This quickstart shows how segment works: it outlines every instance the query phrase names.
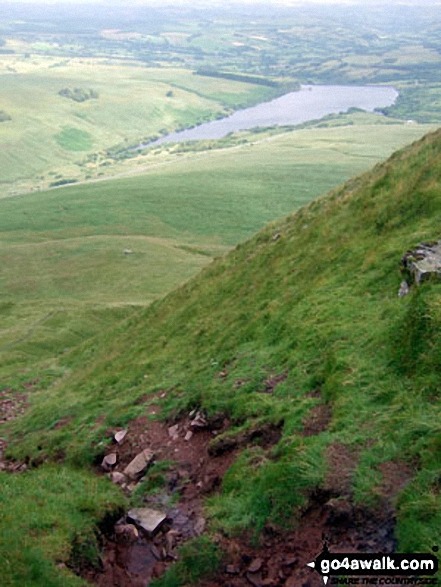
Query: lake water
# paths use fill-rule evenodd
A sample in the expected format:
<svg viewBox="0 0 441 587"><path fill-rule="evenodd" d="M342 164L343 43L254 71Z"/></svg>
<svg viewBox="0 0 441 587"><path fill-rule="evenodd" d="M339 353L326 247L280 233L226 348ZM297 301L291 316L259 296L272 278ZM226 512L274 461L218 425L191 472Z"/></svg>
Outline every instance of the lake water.
<svg viewBox="0 0 441 587"><path fill-rule="evenodd" d="M376 108L386 107L392 105L398 96L398 92L392 87L382 86L318 86L303 86L300 91L289 93L268 102L261 103L255 106L238 111L228 117L218 120L201 124L195 128L172 133L154 142L156 144L194 140L223 138L231 132L259 127L294 125L321 118L329 114L344 112L353 106L371 112Z"/></svg>

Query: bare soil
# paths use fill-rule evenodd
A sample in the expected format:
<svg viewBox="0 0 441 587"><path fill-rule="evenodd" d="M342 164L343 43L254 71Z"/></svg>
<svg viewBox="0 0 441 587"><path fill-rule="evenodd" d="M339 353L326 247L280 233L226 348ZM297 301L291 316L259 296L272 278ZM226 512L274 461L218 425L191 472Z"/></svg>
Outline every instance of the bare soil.
<svg viewBox="0 0 441 587"><path fill-rule="evenodd" d="M135 456L147 448L154 451L156 462L169 462L164 485L155 495L150 492L142 497L143 506L160 510L167 514L167 520L154 537L148 537L141 532L137 535L125 516L107 530L103 546L104 552L101 569L83 569L81 575L99 587L147 587L153 578L161 576L177 558L179 546L187 540L204 532L206 523L204 516L203 503L206 496L221 489L223 476L237 456L238 451L250 442L269 448L280 440L281 430L274 426L252 429L233 438L219 436L229 428L231 422L221 415L208 421L206 426L199 429L190 426L194 414L176 423L154 420L160 408L149 404L146 415L131 423L123 443L111 445L106 453L117 453L117 463L113 471L122 472ZM216 570L211 578L201 583L202 587L318 587L324 584L320 575L306 565L319 555L326 541L331 552L393 552L395 548L393 498L412 476L412 469L402 463L385 463L381 468L384 478L378 493L388 506L372 511L354 508L351 499L352 478L359 455L344 445L335 443L327 449L329 472L322 491L310 497L310 505L293 528L280 529L268 524L258 545L247 536L235 538L219 535L215 537L225 555L221 568ZM326 428L331 418L330 409L323 403L313 408L304 423L304 436L318 434ZM121 486L129 494L136 490L136 483ZM117 430L108 430L112 437Z"/></svg>

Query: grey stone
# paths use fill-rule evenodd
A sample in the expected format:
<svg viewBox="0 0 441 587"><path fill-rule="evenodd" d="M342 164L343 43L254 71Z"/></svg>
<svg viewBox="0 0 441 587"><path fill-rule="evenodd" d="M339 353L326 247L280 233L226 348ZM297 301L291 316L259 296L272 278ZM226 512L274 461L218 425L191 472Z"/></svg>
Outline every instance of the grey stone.
<svg viewBox="0 0 441 587"><path fill-rule="evenodd" d="M208 424L207 420L205 416L202 412L197 412L197 413L194 418L190 423L191 428L199 429L206 428Z"/></svg>
<svg viewBox="0 0 441 587"><path fill-rule="evenodd" d="M149 537L153 536L160 528L165 521L167 517L164 513L150 508L135 508L130 510L129 511L127 517L131 521L139 528L143 530Z"/></svg>
<svg viewBox="0 0 441 587"><path fill-rule="evenodd" d="M191 431L187 431L187 432L184 438L185 441L190 441L193 435L193 432Z"/></svg>
<svg viewBox="0 0 441 587"><path fill-rule="evenodd" d="M405 271L417 285L430 279L441 280L441 241L436 242L422 243L413 249L406 252L401 261L402 267Z"/></svg>
<svg viewBox="0 0 441 587"><path fill-rule="evenodd" d="M123 253L126 255L130 254L133 252L129 249L124 249Z"/></svg>
<svg viewBox="0 0 441 587"><path fill-rule="evenodd" d="M168 430L169 437L173 440L177 440L179 437L179 426L177 423L176 425L169 427Z"/></svg>
<svg viewBox="0 0 441 587"><path fill-rule="evenodd" d="M129 431L125 429L115 433L114 438L116 442L120 445L122 444L128 432Z"/></svg>
<svg viewBox="0 0 441 587"><path fill-rule="evenodd" d="M154 453L149 449L145 449L135 457L124 470L124 474L128 477L135 480L144 473L145 470L147 469L154 459Z"/></svg>

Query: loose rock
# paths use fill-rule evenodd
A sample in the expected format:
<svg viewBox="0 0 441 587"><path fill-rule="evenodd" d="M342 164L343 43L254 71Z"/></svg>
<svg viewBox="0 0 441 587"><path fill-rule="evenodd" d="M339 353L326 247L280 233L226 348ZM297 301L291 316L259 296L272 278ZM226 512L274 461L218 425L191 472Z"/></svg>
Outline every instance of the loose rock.
<svg viewBox="0 0 441 587"><path fill-rule="evenodd" d="M129 431L125 429L115 433L114 438L116 442L120 445L122 444L128 432Z"/></svg>
<svg viewBox="0 0 441 587"><path fill-rule="evenodd" d="M105 470L109 470L115 466L117 462L117 454L115 453L110 453L104 457L102 463L101 462L101 467Z"/></svg>
<svg viewBox="0 0 441 587"><path fill-rule="evenodd" d="M110 480L114 483L120 485L124 484L127 480L127 479L125 475L119 472L115 471L110 474Z"/></svg>
<svg viewBox="0 0 441 587"><path fill-rule="evenodd" d="M200 429L206 428L208 424L207 420L205 416L202 412L197 412L196 416L194 418L190 423L191 428Z"/></svg>
<svg viewBox="0 0 441 587"><path fill-rule="evenodd" d="M154 454L150 449L145 449L136 456L124 470L124 474L131 479L135 480L142 475L152 462L154 458Z"/></svg>
<svg viewBox="0 0 441 587"><path fill-rule="evenodd" d="M255 558L251 563L248 568L248 572L251 573L257 573L262 567L263 562L261 558Z"/></svg>
<svg viewBox="0 0 441 587"><path fill-rule="evenodd" d="M150 508L135 508L129 511L127 517L141 529L150 537L154 535L160 528L165 521L167 517L164 513Z"/></svg>
<svg viewBox="0 0 441 587"><path fill-rule="evenodd" d="M168 433L171 439L175 441L176 440L179 438L179 425L177 424L168 428Z"/></svg>

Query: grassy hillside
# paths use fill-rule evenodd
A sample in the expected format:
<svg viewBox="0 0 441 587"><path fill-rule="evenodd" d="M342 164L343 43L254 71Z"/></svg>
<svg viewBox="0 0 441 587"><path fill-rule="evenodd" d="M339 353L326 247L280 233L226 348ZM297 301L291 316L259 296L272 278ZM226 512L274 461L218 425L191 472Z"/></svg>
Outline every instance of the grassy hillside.
<svg viewBox="0 0 441 587"><path fill-rule="evenodd" d="M323 491L336 498L347 499L366 512L395 510L398 550L428 552L438 542L441 519L439 446L440 440L439 375L441 300L438 283L426 283L403 299L398 298L400 258L406 250L422 241L438 238L441 207L441 130L397 153L365 175L351 181L285 219L272 224L225 257L214 262L183 287L63 357L57 365L65 374L54 386L47 379L33 392L27 413L11 425L14 442L9 453L38 463L47 456L63 455L70 465L90 465L102 452L107 428L126 425L147 410L145 401L160 402L163 416L176 420L196 407L228 415L232 427L212 442L217 444L253 428L271 424L280 427L281 439L271 449L250 445L225 476L221 492L211 497L207 505L211 531L220 529L228 536L251 530L258 534L268 523L293 524L313 496ZM349 485L344 489L329 489L329 476L338 456L344 460L351 456L352 465L345 473ZM305 434L305 427L318 408L329 412L329 420L312 434ZM400 492L387 493L391 470L408 477ZM157 390L166 390L159 400Z"/></svg>
<svg viewBox="0 0 441 587"><path fill-rule="evenodd" d="M235 148L191 154L178 154L140 176L75 186L0 200L0 310L1 316L0 377L59 355L81 341L168 292L206 266L214 256L219 256L273 219L288 213L386 157L395 149L421 136L430 127L422 125L381 124L385 119L365 114L354 114L329 125L345 122L346 126L304 129L271 137L271 131L257 135L258 143Z"/></svg>

